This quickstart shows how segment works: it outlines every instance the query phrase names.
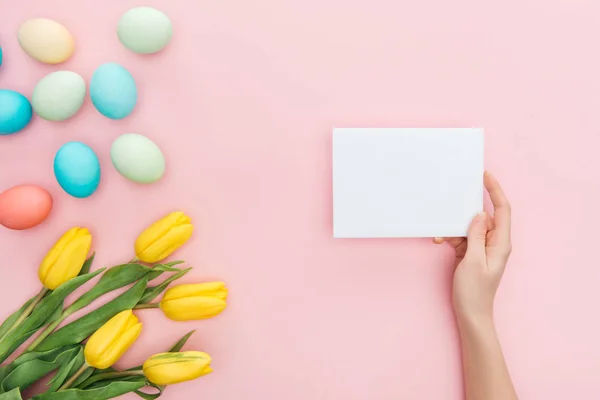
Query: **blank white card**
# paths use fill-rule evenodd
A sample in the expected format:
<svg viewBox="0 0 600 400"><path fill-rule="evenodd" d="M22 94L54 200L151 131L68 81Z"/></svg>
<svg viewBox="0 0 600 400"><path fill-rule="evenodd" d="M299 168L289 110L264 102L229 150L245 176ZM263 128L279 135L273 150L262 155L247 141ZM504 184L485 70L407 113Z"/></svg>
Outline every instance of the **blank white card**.
<svg viewBox="0 0 600 400"><path fill-rule="evenodd" d="M465 236L471 219L483 209L484 134L482 129L445 128L417 129L335 128L333 134L333 230L335 238L418 237L448 237Z"/></svg>

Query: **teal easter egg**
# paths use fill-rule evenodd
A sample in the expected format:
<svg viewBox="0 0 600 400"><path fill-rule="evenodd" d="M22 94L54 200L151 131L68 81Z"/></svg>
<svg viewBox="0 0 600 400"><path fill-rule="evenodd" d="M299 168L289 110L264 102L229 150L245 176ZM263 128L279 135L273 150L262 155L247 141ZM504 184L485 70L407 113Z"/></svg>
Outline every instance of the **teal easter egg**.
<svg viewBox="0 0 600 400"><path fill-rule="evenodd" d="M95 192L100 182L101 172L99 161L94 151L88 146L80 142L68 142L61 147L56 154L54 161L54 171L57 181L64 191L70 195L77 198L83 198L88 197Z"/></svg>
<svg viewBox="0 0 600 400"><path fill-rule="evenodd" d="M113 143L111 149L111 160L116 170L124 177L132 181L140 183L152 183L158 181L163 175L165 171L165 160L163 154L158 146L150 139L142 135L134 133L129 133L119 136Z"/></svg>
<svg viewBox="0 0 600 400"><path fill-rule="evenodd" d="M116 63L106 63L97 68L92 77L90 84L90 95L92 102L97 110L103 115L112 119L122 119L129 115L133 110L137 101L137 88L134 79L127 69Z"/></svg>
<svg viewBox="0 0 600 400"><path fill-rule="evenodd" d="M148 7L136 7L126 12L119 20L117 31L118 38L125 47L134 52L142 54L149 54L157 52L163 49L170 42L172 35L172 24L169 18L162 12L154 8Z"/></svg>
<svg viewBox="0 0 600 400"><path fill-rule="evenodd" d="M69 71L57 71L46 76L40 80L33 91L32 100L32 105L35 112L44 119L52 121L62 121L70 118L77 113L83 104L85 96L85 81L79 74Z"/></svg>
<svg viewBox="0 0 600 400"><path fill-rule="evenodd" d="M27 126L31 119L32 115L32 108L28 99L21 94L15 91L4 89L0 89L0 135L9 135L18 132Z"/></svg>
<svg viewBox="0 0 600 400"><path fill-rule="evenodd" d="M3 58L3 54L1 46L0 48L0 67L2 64Z"/></svg>

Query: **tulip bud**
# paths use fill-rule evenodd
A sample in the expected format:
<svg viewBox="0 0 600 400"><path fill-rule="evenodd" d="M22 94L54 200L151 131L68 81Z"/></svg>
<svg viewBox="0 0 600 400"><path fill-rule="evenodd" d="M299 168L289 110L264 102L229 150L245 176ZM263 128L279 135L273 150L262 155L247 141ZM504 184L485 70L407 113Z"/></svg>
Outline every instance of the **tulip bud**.
<svg viewBox="0 0 600 400"><path fill-rule="evenodd" d="M90 250L92 237L89 231L85 228L75 227L66 232L56 243L47 254L40 265L38 273L40 280L46 289L54 290L62 284L78 275L83 265Z"/></svg>
<svg viewBox="0 0 600 400"><path fill-rule="evenodd" d="M98 369L104 369L113 365L129 348L135 341L141 332L142 326L137 317L133 314L132 310L125 310L115 315L102 326L90 337L85 347L84 352L85 359L87 364Z"/></svg>
<svg viewBox="0 0 600 400"><path fill-rule="evenodd" d="M148 263L155 263L160 261L167 257L185 243L191 236L193 229L190 218L182 212L174 212L157 221L140 234L135 243L135 249L137 258Z"/></svg>
<svg viewBox="0 0 600 400"><path fill-rule="evenodd" d="M179 285L167 290L160 304L160 308L167 317L176 321L182 321L206 319L216 316L224 310L227 304L226 300L228 292L223 282L209 282L211 283L191 284L187 284Z"/></svg>
<svg viewBox="0 0 600 400"><path fill-rule="evenodd" d="M157 385L169 385L192 380L212 372L210 365L211 359L209 355L205 353L197 351L182 352L164 353L154 355L147 360L143 365L143 370L144 374L149 381Z"/></svg>

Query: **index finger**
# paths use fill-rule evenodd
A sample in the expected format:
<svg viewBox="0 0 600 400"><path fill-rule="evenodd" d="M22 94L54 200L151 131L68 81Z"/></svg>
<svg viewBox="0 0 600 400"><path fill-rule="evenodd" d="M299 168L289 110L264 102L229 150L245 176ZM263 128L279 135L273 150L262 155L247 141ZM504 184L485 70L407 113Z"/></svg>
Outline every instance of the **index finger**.
<svg viewBox="0 0 600 400"><path fill-rule="evenodd" d="M484 174L484 184L490 196L494 209L494 214L495 230L506 239L510 239L511 219L511 206L502 189L499 183L493 175L486 171Z"/></svg>

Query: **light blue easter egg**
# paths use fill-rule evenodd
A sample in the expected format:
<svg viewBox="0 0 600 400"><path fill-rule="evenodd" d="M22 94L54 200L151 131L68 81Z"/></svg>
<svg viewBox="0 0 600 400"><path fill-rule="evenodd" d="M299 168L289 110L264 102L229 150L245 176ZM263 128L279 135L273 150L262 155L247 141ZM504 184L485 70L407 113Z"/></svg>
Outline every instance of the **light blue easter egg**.
<svg viewBox="0 0 600 400"><path fill-rule="evenodd" d="M3 89L0 89L0 135L9 135L17 132L25 128L30 121L32 116L32 108L28 99L21 94L15 91Z"/></svg>
<svg viewBox="0 0 600 400"><path fill-rule="evenodd" d="M83 143L79 142L68 142L61 147L56 154L54 161L54 171L56 179L65 192L74 197L79 198L83 198L88 197L95 192L100 182L101 172L99 161L95 153L90 147Z"/></svg>
<svg viewBox="0 0 600 400"><path fill-rule="evenodd" d="M137 101L137 90L135 82L131 74L123 67L116 63L106 63L97 68L92 77L90 84L90 93L91 99L96 109L103 115L112 119L122 119L129 115L133 110Z"/></svg>

